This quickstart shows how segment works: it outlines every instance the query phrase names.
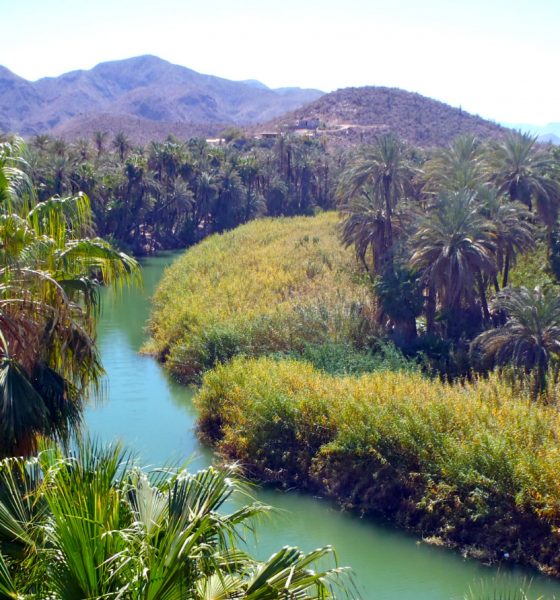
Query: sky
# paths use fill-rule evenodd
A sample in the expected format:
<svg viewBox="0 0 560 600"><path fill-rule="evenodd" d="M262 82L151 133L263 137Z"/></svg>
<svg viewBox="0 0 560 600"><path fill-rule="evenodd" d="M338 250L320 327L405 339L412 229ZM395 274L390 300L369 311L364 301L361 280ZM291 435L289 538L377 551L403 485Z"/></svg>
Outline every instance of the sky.
<svg viewBox="0 0 560 600"><path fill-rule="evenodd" d="M99 63L148 53L204 73L236 80L256 79L271 87L295 86L321 89L326 92L349 86L380 85L412 90L498 122L541 124L560 121L560 0L136 0L0 0L1 65L30 81L76 69L88 69Z"/></svg>

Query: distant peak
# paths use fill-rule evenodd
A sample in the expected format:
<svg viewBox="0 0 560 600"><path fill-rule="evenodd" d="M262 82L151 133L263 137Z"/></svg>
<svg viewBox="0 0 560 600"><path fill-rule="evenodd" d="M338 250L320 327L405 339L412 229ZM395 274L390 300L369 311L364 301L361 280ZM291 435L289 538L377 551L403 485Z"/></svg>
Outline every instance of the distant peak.
<svg viewBox="0 0 560 600"><path fill-rule="evenodd" d="M22 78L14 73L6 67L0 65L0 77L4 79L8 79L21 80Z"/></svg>
<svg viewBox="0 0 560 600"><path fill-rule="evenodd" d="M260 89L269 90L270 88L261 82L257 80L253 79L249 79L247 80L243 80L239 82L254 88Z"/></svg>
<svg viewBox="0 0 560 600"><path fill-rule="evenodd" d="M129 66L133 66L138 68L142 68L150 66L168 65L170 61L167 61L154 55L148 54L128 58L102 62L96 65L94 69L102 68L108 66L124 65Z"/></svg>

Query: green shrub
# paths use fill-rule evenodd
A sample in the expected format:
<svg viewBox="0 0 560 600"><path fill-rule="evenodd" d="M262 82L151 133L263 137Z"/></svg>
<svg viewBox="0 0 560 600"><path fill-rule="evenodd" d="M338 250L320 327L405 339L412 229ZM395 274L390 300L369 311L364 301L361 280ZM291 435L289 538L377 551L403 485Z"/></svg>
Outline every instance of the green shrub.
<svg viewBox="0 0 560 600"><path fill-rule="evenodd" d="M368 340L376 336L373 306L369 291L357 272L353 253L340 246L337 229L338 217L332 213L325 213L312 218L306 217L261 220L250 223L225 234L212 236L189 250L167 270L154 298L154 308L150 323L151 340L144 350L158 354L181 379L196 380L200 373L237 354L258 355L274 352L302 352L306 346L330 343L345 345L367 344Z"/></svg>
<svg viewBox="0 0 560 600"><path fill-rule="evenodd" d="M200 434L227 456L248 465L254 477L307 488L337 499L344 506L366 514L379 515L424 534L441 536L453 544L484 547L496 557L507 551L514 560L542 565L554 572L560 571L560 482L558 475L560 451L560 416L557 409L532 403L527 395L515 396L510 386L494 376L465 385L452 385L427 379L419 373L381 371L356 377L334 377L302 361L238 358L207 373L196 403L200 411ZM332 363L315 349L329 369Z"/></svg>
<svg viewBox="0 0 560 600"><path fill-rule="evenodd" d="M326 342L321 344L306 344L301 351L293 351L285 353L278 353L273 356L282 359L290 358L307 362L313 365L316 369L332 375L359 375L376 371L414 371L419 369L417 363L407 359L391 342L379 342L375 350L358 349L349 343Z"/></svg>

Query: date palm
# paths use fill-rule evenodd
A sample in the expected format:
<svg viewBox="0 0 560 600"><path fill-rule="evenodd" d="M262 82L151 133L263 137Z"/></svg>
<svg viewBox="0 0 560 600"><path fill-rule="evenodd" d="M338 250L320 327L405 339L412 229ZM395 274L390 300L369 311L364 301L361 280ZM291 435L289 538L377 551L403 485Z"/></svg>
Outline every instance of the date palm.
<svg viewBox="0 0 560 600"><path fill-rule="evenodd" d="M454 315L463 304L469 307L474 306L475 298L479 295L485 317L489 316L486 299L485 286L485 278L494 276L496 272L496 248L495 227L479 213L476 193L468 190L452 192L439 198L432 210L422 218L418 229L411 241L413 253L410 260L410 266L421 273L427 287L436 291L441 308Z"/></svg>
<svg viewBox="0 0 560 600"><path fill-rule="evenodd" d="M534 394L538 396L546 391L548 370L552 357L560 355L560 297L553 294L544 295L540 289L530 290L522 288L507 288L499 294L495 302L495 308L506 312L507 320L504 326L481 333L471 344L471 353L475 356L481 355L486 361L499 366L512 365L517 371L527 375L532 375Z"/></svg>
<svg viewBox="0 0 560 600"><path fill-rule="evenodd" d="M560 188L556 163L551 153L547 150L538 146L537 137L526 133L510 132L503 141L492 143L487 153L486 160L487 175L490 181L495 184L500 194L507 194L512 201L518 201L526 205L530 210L534 209L549 230L557 221L560 202Z"/></svg>
<svg viewBox="0 0 560 600"><path fill-rule="evenodd" d="M283 548L264 561L257 561L240 547L245 533L252 529L256 517L269 511L269 507L256 503L239 503L249 497L235 467L208 468L193 474L182 468L165 468L149 473L135 466L119 446L103 448L87 443L80 446L76 454L66 457L54 448L45 449L35 460L9 459L0 464L0 540L1 544L0 585L16 598L66 600L77 598L120 598L124 600L164 600L224 598L244 598L248 600L283 598L330 598L343 569L317 567L333 556L329 547L306 554L295 548Z"/></svg>
<svg viewBox="0 0 560 600"><path fill-rule="evenodd" d="M105 131L95 131L93 137L94 144L96 149L98 159L105 153L107 140L109 134Z"/></svg>
<svg viewBox="0 0 560 600"><path fill-rule="evenodd" d="M499 197L493 189L483 188L480 193L483 204L482 211L494 225L496 240L496 257L498 269L502 274L501 287L507 287L510 268L515 265L517 257L535 248L537 231L530 213L525 205L518 202L506 202L503 197Z"/></svg>
<svg viewBox="0 0 560 600"><path fill-rule="evenodd" d="M112 144L119 156L120 162L123 163L127 155L132 147L130 140L125 133L121 131L116 134L113 140Z"/></svg>
<svg viewBox="0 0 560 600"><path fill-rule="evenodd" d="M447 148L437 151L433 157L425 163L424 168L427 184L425 189L435 194L445 191L459 191L463 189L477 190L484 181L483 157L481 143L473 136L460 136Z"/></svg>
<svg viewBox="0 0 560 600"><path fill-rule="evenodd" d="M398 138L390 133L379 138L374 146L365 148L358 156L343 175L337 193L342 205L342 213L346 217L343 222L343 242L347 245L355 245L358 255L363 259L369 246L374 254L374 269L376 273L389 268L392 264L392 258L394 238L393 225L393 216L398 203L412 193L412 180L413 170L406 157L405 148Z"/></svg>

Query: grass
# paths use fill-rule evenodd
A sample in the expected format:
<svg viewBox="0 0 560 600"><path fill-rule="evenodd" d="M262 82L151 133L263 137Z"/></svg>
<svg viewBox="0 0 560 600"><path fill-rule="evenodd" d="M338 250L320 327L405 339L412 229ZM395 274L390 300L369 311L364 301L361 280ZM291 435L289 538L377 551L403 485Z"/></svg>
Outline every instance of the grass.
<svg viewBox="0 0 560 600"><path fill-rule="evenodd" d="M560 289L554 275L551 271L548 258L548 252L545 243L541 241L538 244L536 249L518 257L515 265L510 272L509 285L513 287L523 286L533 290L538 285L545 291L554 290L557 294Z"/></svg>
<svg viewBox="0 0 560 600"><path fill-rule="evenodd" d="M300 361L238 358L207 373L196 403L200 411L200 433L226 456L243 462L255 478L296 486L335 498L346 508L387 519L425 535L437 536L453 545L482 548L490 559L498 559L507 552L512 560L537 566L557 575L560 571L560 416L556 408L537 405L522 395L513 396L512 387L495 377L465 385L447 385L410 371L378 372L361 376L334 377Z"/></svg>
<svg viewBox="0 0 560 600"><path fill-rule="evenodd" d="M151 339L145 349L165 361L179 378L186 381L196 380L200 373L239 354L254 356L276 352L303 352L307 346L326 342L354 346L360 341L367 341L373 327L373 309L367 286L357 271L353 253L340 246L337 229L338 217L333 213L324 213L317 216L258 220L221 235L212 236L189 250L166 271L154 298L154 306L149 327Z"/></svg>

